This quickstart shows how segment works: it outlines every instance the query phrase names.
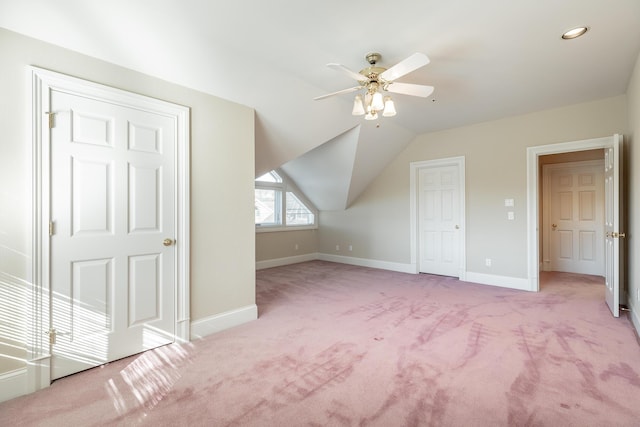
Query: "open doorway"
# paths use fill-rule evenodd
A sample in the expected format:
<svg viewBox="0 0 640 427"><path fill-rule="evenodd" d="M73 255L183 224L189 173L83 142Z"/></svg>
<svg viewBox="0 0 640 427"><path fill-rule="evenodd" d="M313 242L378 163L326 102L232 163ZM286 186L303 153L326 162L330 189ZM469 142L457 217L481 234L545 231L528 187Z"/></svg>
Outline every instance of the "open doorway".
<svg viewBox="0 0 640 427"><path fill-rule="evenodd" d="M624 288L624 262L623 241L625 234L622 229L623 221L622 197L623 191L622 175L623 137L617 134L609 137L530 147L527 150L527 236L528 258L528 279L529 291L540 291L540 265L541 217L540 212L541 194L540 190L541 182L539 158L546 155L577 152L600 149L605 149L605 170L604 174L605 198L604 206L605 210L605 299L614 317L619 317L620 290Z"/></svg>

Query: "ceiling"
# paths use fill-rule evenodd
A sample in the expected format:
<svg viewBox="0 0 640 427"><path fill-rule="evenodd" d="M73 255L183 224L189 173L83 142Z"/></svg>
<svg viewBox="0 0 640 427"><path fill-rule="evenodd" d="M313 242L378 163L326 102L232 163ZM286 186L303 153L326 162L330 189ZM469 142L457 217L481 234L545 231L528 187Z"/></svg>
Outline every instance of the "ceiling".
<svg viewBox="0 0 640 427"><path fill-rule="evenodd" d="M220 1L216 0L111 0L105 3L82 0L0 0L0 26L39 39L254 108L256 112L256 176L280 166L322 211L347 208L379 173L418 134L624 94L640 48L640 1L636 0L449 0L397 0L393 2L350 0L297 1L273 0ZM398 115L372 123L350 115L354 93L316 101L311 98L355 85L348 77L324 66L335 61L357 71L366 66L365 55L371 51L383 54L379 65L388 67L419 51L428 55L432 63L397 81L433 85L436 90L428 99L394 95ZM566 41L559 37L565 31L581 24L591 28L583 38Z"/></svg>

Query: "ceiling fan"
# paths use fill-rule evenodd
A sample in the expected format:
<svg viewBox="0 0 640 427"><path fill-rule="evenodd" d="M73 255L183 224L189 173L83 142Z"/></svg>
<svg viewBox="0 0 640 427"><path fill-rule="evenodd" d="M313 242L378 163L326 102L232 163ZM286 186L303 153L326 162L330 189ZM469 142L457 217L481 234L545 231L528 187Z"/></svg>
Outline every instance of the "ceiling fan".
<svg viewBox="0 0 640 427"><path fill-rule="evenodd" d="M382 111L383 116L388 117L396 115L395 106L390 96L383 96L382 92L388 92L421 97L428 97L434 90L433 86L396 82L397 79L421 67L426 65L430 62L427 56L421 53L415 53L392 67L387 69L376 65L382 56L378 53L369 53L365 57L370 66L363 69L356 73L343 65L330 62L327 66L343 73L356 80L359 85L317 97L313 100L321 100L332 96L364 90L364 98L360 95L356 95L352 115L365 115L366 120L374 120L378 118L378 113Z"/></svg>

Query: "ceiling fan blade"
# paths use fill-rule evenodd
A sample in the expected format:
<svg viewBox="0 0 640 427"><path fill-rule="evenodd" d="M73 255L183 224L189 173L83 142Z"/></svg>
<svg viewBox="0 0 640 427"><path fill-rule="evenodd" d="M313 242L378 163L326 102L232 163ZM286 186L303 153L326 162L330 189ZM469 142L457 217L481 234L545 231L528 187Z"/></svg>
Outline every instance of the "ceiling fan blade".
<svg viewBox="0 0 640 427"><path fill-rule="evenodd" d="M389 92L408 95L415 96L424 97L428 97L434 90L434 86L411 84L407 83L393 82L385 89Z"/></svg>
<svg viewBox="0 0 640 427"><path fill-rule="evenodd" d="M320 100L336 95L353 92L357 90L362 88L362 86L357 86L345 89L335 92L319 96L314 98L314 100Z"/></svg>
<svg viewBox="0 0 640 427"><path fill-rule="evenodd" d="M379 75L380 77L388 82L393 81L423 66L427 65L430 61L426 55L421 53L414 53L414 54L388 69Z"/></svg>
<svg viewBox="0 0 640 427"><path fill-rule="evenodd" d="M329 66L327 67L334 69L343 73L360 82L365 82L369 79L365 76L352 70L341 64L335 63L330 63L326 65Z"/></svg>

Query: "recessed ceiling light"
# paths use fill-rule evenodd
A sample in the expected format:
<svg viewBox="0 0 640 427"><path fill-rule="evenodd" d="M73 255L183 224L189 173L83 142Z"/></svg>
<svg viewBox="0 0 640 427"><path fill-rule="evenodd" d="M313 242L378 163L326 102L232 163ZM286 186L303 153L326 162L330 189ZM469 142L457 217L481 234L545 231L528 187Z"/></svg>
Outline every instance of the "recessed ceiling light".
<svg viewBox="0 0 640 427"><path fill-rule="evenodd" d="M588 27L577 27L567 31L562 35L562 39L573 39L581 36L587 32L588 31Z"/></svg>

